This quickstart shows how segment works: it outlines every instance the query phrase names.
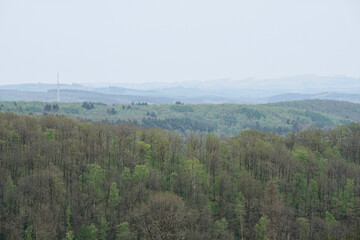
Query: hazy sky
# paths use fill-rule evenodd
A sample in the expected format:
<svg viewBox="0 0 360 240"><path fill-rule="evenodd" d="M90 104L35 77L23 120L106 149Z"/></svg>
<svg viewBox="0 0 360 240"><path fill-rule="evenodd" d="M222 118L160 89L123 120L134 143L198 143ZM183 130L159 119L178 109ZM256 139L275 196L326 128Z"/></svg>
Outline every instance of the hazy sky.
<svg viewBox="0 0 360 240"><path fill-rule="evenodd" d="M0 84L32 82L56 83L56 73L60 71L62 83L81 82L128 82L209 80L221 78L239 79L249 77L267 77L309 74L329 75L342 74L360 78L360 0L183 0L26 0L0 0Z"/></svg>

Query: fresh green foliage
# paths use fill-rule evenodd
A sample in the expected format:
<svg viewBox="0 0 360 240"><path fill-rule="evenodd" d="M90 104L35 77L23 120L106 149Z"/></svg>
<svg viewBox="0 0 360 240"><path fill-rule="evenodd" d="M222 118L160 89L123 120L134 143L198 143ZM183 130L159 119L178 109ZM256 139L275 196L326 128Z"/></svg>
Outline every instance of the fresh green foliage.
<svg viewBox="0 0 360 240"><path fill-rule="evenodd" d="M82 225L81 226L78 230L77 233L77 239L80 240L96 240L97 238L96 234L97 230L95 226L92 223L90 226Z"/></svg>
<svg viewBox="0 0 360 240"><path fill-rule="evenodd" d="M117 227L117 229L116 240L130 240L131 238L131 233L129 229L129 225L128 222L124 222L120 223Z"/></svg>
<svg viewBox="0 0 360 240"><path fill-rule="evenodd" d="M254 230L256 234L257 239L261 240L268 239L267 234L266 236L269 223L269 221L267 217L266 216L262 216L260 219L258 224L256 224Z"/></svg>
<svg viewBox="0 0 360 240"><path fill-rule="evenodd" d="M109 200L108 201L110 209L112 212L116 211L116 206L118 205L120 198L119 194L119 190L117 188L117 184L114 182L112 182L110 186L109 196Z"/></svg>
<svg viewBox="0 0 360 240"><path fill-rule="evenodd" d="M360 124L342 125L326 131L311 128L283 136L273 133L245 130L233 137L189 132L186 136L159 128L146 128L123 122L116 124L83 122L64 116L47 115L34 117L0 112L0 239L211 239L360 239L360 191ZM92 110L80 109L86 113L106 106L95 104ZM131 109L151 107L133 104ZM225 105L235 111L239 106ZM251 115L253 119L257 119L255 110Z"/></svg>

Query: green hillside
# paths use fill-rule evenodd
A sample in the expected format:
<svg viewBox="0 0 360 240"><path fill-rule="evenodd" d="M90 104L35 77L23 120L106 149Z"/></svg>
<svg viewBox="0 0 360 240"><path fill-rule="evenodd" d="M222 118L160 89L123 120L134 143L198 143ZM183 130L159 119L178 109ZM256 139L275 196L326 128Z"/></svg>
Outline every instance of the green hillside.
<svg viewBox="0 0 360 240"><path fill-rule="evenodd" d="M199 132L210 132L219 135L236 136L241 130L250 129L254 129L267 132L275 132L279 134L285 134L292 131L298 131L313 126L321 128L330 128L342 124L347 124L351 122L360 122L360 116L358 112L360 105L351 103L332 101L321 101L313 100L311 101L287 102L277 104L259 105L217 104L185 105L180 103L176 104L150 105L143 103L123 105L108 105L100 103L82 102L84 103L55 103L33 102L0 102L0 111L31 115L45 115L50 114L63 115L82 120L94 122L103 122L116 123L124 121L129 121L139 125L143 125L153 127L158 127L170 130L175 130L185 135L188 131Z"/></svg>
<svg viewBox="0 0 360 240"><path fill-rule="evenodd" d="M84 240L187 239L221 240L266 239L315 239L359 239L360 235L360 147L360 125L355 123L325 131L309 129L285 136L253 130L243 131L235 137L217 137L211 134L199 137L194 134L184 137L172 131L139 127L127 123L111 124L82 122L62 116L46 116L34 117L0 112L0 240L11 239L60 239Z"/></svg>
<svg viewBox="0 0 360 240"><path fill-rule="evenodd" d="M352 103L343 101L327 100L305 100L301 101L291 101L275 103L271 104L267 104L267 106L271 106L288 107L305 110L311 111L315 111L334 115L343 118L350 119L356 121L360 121L360 104Z"/></svg>

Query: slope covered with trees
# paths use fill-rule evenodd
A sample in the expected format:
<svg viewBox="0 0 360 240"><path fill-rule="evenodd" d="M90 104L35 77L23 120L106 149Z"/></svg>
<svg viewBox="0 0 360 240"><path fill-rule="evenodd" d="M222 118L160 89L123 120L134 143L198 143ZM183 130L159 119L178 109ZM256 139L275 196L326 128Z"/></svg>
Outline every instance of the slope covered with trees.
<svg viewBox="0 0 360 240"><path fill-rule="evenodd" d="M57 117L53 115L33 117L0 112L0 239L266 239L360 239L360 124L353 123L324 132L314 128L284 136L252 130L246 130L231 138L219 138L212 134L196 135L191 133L184 137L174 132L155 128L138 127L129 123L110 124L82 122L63 116Z"/></svg>
<svg viewBox="0 0 360 240"><path fill-rule="evenodd" d="M352 103L343 101L327 100L304 100L302 101L294 101L282 102L271 104L266 104L269 106L274 106L287 107L299 109L304 110L320 112L337 116L343 118L350 119L360 122L360 104Z"/></svg>
<svg viewBox="0 0 360 240"><path fill-rule="evenodd" d="M360 122L360 116L354 108L360 109L360 105L334 101L341 107L333 108L334 103L325 101L315 101L310 103L302 102L297 105L291 102L280 105L248 105L226 104L201 104L197 105L185 104L176 101L176 104L150 105L145 102L122 105L108 105L100 103L87 102L79 103L53 103L31 102L0 102L0 111L5 112L13 112L31 115L44 115L49 114L66 115L78 119L94 122L101 122L116 123L126 121L132 122L136 125L140 125L154 127L158 127L169 130L174 130L184 135L190 132L204 132L213 133L218 136L224 135L231 136L235 136L241 131L247 129L254 129L259 131L274 132L283 135L293 131L298 131L313 126L326 129L343 124L348 124L351 122ZM311 109L308 106L312 104L316 106Z"/></svg>

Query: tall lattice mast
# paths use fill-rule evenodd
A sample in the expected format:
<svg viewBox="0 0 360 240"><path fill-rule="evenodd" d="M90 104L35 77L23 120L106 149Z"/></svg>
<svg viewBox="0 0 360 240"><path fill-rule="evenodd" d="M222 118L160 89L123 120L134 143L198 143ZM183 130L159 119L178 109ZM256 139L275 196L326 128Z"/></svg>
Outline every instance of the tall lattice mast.
<svg viewBox="0 0 360 240"><path fill-rule="evenodd" d="M60 100L60 92L59 77L59 73L57 73L57 101L59 104Z"/></svg>

